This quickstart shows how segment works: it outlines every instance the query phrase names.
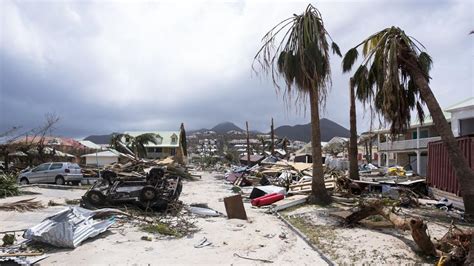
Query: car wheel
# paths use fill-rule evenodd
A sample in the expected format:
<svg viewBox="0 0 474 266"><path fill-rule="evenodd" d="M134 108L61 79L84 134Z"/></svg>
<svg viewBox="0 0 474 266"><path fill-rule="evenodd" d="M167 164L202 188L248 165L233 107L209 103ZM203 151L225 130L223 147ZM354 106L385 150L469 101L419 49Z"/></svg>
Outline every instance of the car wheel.
<svg viewBox="0 0 474 266"><path fill-rule="evenodd" d="M24 177L20 179L20 183L21 185L25 185L29 184L29 182L27 178L25 177Z"/></svg>
<svg viewBox="0 0 474 266"><path fill-rule="evenodd" d="M99 191L95 190L92 190L88 192L86 198L87 196L88 201L93 205L101 205L103 204L105 200L105 196Z"/></svg>
<svg viewBox="0 0 474 266"><path fill-rule="evenodd" d="M65 183L65 181L63 177L62 176L58 176L57 178L56 176L55 183L58 185L64 185Z"/></svg>
<svg viewBox="0 0 474 266"><path fill-rule="evenodd" d="M80 183L80 181L72 181L71 184L75 186L78 186Z"/></svg>
<svg viewBox="0 0 474 266"><path fill-rule="evenodd" d="M140 201L144 202L151 201L152 201L156 198L157 194L156 189L152 186L144 186L140 193Z"/></svg>

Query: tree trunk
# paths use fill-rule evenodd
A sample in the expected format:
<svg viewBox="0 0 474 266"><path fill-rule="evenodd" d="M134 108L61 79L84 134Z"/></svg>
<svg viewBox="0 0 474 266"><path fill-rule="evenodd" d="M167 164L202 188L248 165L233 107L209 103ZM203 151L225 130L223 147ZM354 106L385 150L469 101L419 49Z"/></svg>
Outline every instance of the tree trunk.
<svg viewBox="0 0 474 266"><path fill-rule="evenodd" d="M274 149L275 145L274 138L274 128L273 117L271 120L271 155L274 155L274 151L275 153Z"/></svg>
<svg viewBox="0 0 474 266"><path fill-rule="evenodd" d="M247 150L247 164L249 167L251 163L250 160L250 147L249 136L248 125L248 121L246 121L246 134Z"/></svg>
<svg viewBox="0 0 474 266"><path fill-rule="evenodd" d="M324 176L322 162L322 151L321 144L319 112L319 94L317 89L311 89L309 95L310 101L311 123L312 159L312 168L313 166L312 175L312 192L308 199L308 203L326 205L331 202L331 198L328 193L325 186L324 180Z"/></svg>
<svg viewBox="0 0 474 266"><path fill-rule="evenodd" d="M425 101L437 130L447 149L450 161L456 175L464 202L466 218L470 219L474 219L474 171L469 166L459 147L457 142L438 102L429 86L427 79L421 70L417 66L416 60L412 58L407 63L408 70L420 92L422 99Z"/></svg>
<svg viewBox="0 0 474 266"><path fill-rule="evenodd" d="M412 219L407 219L394 213L391 207L385 207L380 199L375 201L363 203L359 210L353 213L344 219L347 224L353 224L370 216L378 214L382 216L393 224L395 228L403 230L410 230L414 241L424 254L432 256L436 256L438 253L433 243L427 233L427 226L422 220L414 218Z"/></svg>
<svg viewBox="0 0 474 266"><path fill-rule="evenodd" d="M349 155L349 178L355 180L359 180L358 157L357 137L356 114L355 100L354 85L354 81L352 77L350 80L350 132Z"/></svg>
<svg viewBox="0 0 474 266"><path fill-rule="evenodd" d="M370 163L372 163L373 154L372 153L372 134L370 131L369 135L370 133L369 138L369 157L367 158L367 162Z"/></svg>

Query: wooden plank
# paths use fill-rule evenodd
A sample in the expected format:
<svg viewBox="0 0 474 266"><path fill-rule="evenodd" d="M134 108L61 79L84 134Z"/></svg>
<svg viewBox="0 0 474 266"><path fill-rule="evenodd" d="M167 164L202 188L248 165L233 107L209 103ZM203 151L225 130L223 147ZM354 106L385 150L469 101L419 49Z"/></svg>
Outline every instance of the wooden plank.
<svg viewBox="0 0 474 266"><path fill-rule="evenodd" d="M233 218L247 220L247 217L245 209L243 203L242 198L240 194L236 195L224 198L224 204L226 209L227 217L230 219L235 219Z"/></svg>

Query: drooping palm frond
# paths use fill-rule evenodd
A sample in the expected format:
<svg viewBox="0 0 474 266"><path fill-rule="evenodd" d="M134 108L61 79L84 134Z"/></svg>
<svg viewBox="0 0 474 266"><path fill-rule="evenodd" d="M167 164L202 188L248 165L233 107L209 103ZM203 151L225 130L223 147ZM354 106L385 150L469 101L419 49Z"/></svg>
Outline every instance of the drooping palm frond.
<svg viewBox="0 0 474 266"><path fill-rule="evenodd" d="M286 100L292 99L292 95L296 97L295 101L304 100L311 90L319 90L320 102L324 103L328 89L331 83L329 57L329 46L328 39L331 40L331 48L334 54L342 55L338 46L332 39L326 30L320 13L315 7L309 4L304 13L300 15L295 15L282 21L267 33L262 39L263 45L257 53L254 60L264 72L270 74L277 90L281 90L278 77L283 77L286 86L284 91ZM281 38L276 46L277 37Z"/></svg>
<svg viewBox="0 0 474 266"><path fill-rule="evenodd" d="M420 95L419 89L415 85L413 79L407 67L415 65L424 75L428 82L432 63L431 57L424 51L425 47L413 37L406 35L404 31L397 27L390 27L372 35L350 50L345 54L342 65L343 73L351 70L357 60L358 54L357 49L362 48L363 62L357 69L353 76L355 83L357 98L364 103L367 103L389 123L392 135L405 132L410 123L412 110L416 111L419 120L422 124L424 117L423 109L424 102Z"/></svg>
<svg viewBox="0 0 474 266"><path fill-rule="evenodd" d="M140 157L144 157L147 155L147 151L145 145L149 143L157 144L156 134L150 133L144 133L133 138L132 144L133 149Z"/></svg>

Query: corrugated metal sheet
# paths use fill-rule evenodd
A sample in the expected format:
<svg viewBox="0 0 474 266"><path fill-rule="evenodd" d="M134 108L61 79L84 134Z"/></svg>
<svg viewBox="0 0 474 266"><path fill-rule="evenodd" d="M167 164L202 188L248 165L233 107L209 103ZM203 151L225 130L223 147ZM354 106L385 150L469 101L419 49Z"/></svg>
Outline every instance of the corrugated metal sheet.
<svg viewBox="0 0 474 266"><path fill-rule="evenodd" d="M428 146L428 164L427 181L430 186L434 187L447 192L453 193L460 196L460 188L449 158L446 148L442 141L435 142L430 142ZM464 156L468 161L471 168L474 169L474 137L462 137L457 139L460 148Z"/></svg>
<svg viewBox="0 0 474 266"><path fill-rule="evenodd" d="M59 247L75 248L76 247L87 238L93 237L107 230L115 221L114 219L100 220L95 220L94 217L104 215L109 216L113 214L124 214L119 210L106 208L92 211L76 206L67 208L54 215L47 218L39 224L25 231L23 237L27 239L50 244Z"/></svg>

